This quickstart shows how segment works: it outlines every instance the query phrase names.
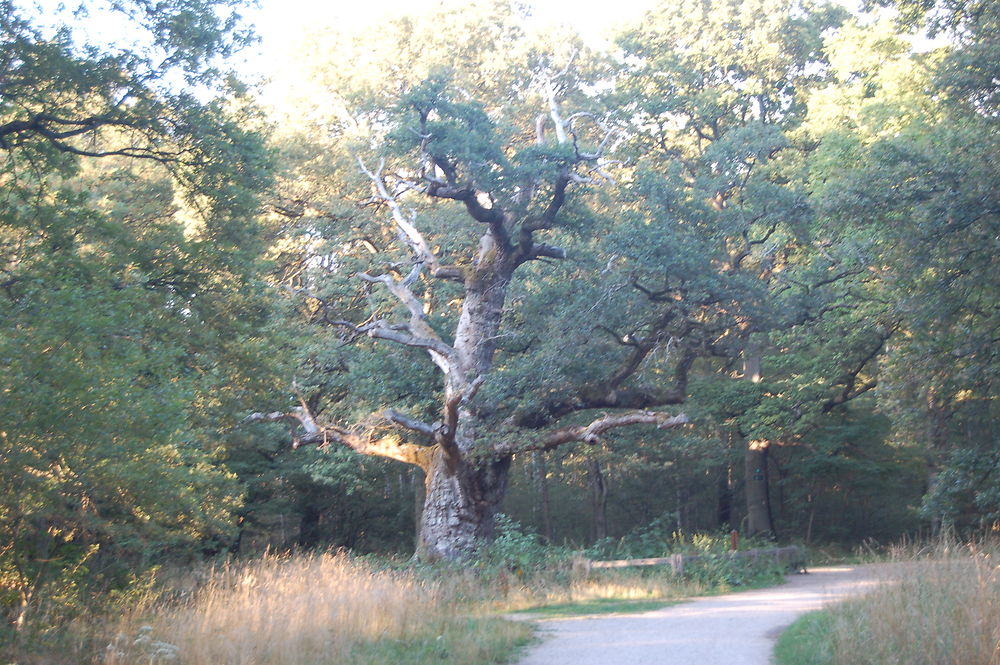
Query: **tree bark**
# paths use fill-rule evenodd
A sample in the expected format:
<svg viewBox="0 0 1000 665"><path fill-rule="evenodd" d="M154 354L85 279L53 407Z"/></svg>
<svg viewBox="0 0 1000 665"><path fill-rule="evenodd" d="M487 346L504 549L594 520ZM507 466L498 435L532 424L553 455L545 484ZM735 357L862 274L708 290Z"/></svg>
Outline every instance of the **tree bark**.
<svg viewBox="0 0 1000 665"><path fill-rule="evenodd" d="M721 470L717 477L717 508L716 513L718 526L728 529L733 528L733 470L731 464L727 464L725 468Z"/></svg>
<svg viewBox="0 0 1000 665"><path fill-rule="evenodd" d="M411 481L413 488L414 512L414 547L415 551L419 551L421 542L420 538L422 519L423 521L423 509L426 498L425 481L426 476L420 467L413 467L411 471Z"/></svg>
<svg viewBox="0 0 1000 665"><path fill-rule="evenodd" d="M463 461L458 464L450 464L443 454L435 454L427 474L426 493L419 538L418 556L423 560L455 560L467 558L480 543L492 539L495 527L495 516L506 489L511 456L507 455L484 461Z"/></svg>
<svg viewBox="0 0 1000 665"><path fill-rule="evenodd" d="M747 506L747 535L772 535L774 531L769 493L768 466L769 443L765 441L749 441L746 448L745 459L745 468L746 478L745 487Z"/></svg>

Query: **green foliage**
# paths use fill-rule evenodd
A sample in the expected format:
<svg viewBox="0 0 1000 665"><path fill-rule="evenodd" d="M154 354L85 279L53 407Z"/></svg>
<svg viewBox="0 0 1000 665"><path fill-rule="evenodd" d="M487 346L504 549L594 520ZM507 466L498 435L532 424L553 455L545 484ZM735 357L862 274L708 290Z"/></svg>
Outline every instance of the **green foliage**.
<svg viewBox="0 0 1000 665"><path fill-rule="evenodd" d="M952 524L962 528L976 530L986 524L1000 522L1000 481L997 476L1000 472L1000 456L995 438L990 446L982 448L961 448L950 451L943 461L944 468L937 477L930 491L924 497L920 512L927 518L943 518Z"/></svg>
<svg viewBox="0 0 1000 665"><path fill-rule="evenodd" d="M964 527L978 524L968 510L975 504L974 493L989 503L993 484L990 457L979 453L996 445L986 423L996 420L991 405L996 403L995 350L996 309L982 304L996 299L996 254L989 246L996 234L997 173L991 155L996 149L996 129L985 98L934 96L949 86L956 59L970 58L987 67L989 60L979 48L989 43L991 10L983 6L984 32L969 31L950 48L928 56L910 56L886 23L846 31L841 47L846 52L851 41L868 40L882 57L867 64L841 59L839 81L832 89L855 96L859 112L846 112L849 106L840 104L840 117L853 116L851 133L823 126L824 148L833 151L820 162L823 183L816 201L826 219L848 220L845 234L863 241L855 244L868 264L878 266L871 301L883 303L872 311L890 333L879 376L878 404L893 421L893 442L913 448L925 455L932 489L923 509L937 520L958 518ZM963 11L979 5L959 3L939 15L943 21L961 23ZM817 120L822 121L833 108L822 105L833 97L826 94L816 99ZM829 168L828 156L843 161L851 155L855 169ZM933 477L944 468L945 485L937 488Z"/></svg>
<svg viewBox="0 0 1000 665"><path fill-rule="evenodd" d="M571 555L570 551L561 548L543 544L537 535L524 532L520 524L505 514L498 514L496 520L496 537L488 543L483 543L474 558L476 567L487 576L501 574L506 571L522 577L544 568L565 563Z"/></svg>
<svg viewBox="0 0 1000 665"><path fill-rule="evenodd" d="M698 582L709 588L724 590L736 587L765 586L780 582L789 571L788 567L766 556L756 559L752 557L744 558L732 556L714 542L711 546L699 548L699 558L685 564L684 577ZM693 543L698 546L697 537Z"/></svg>
<svg viewBox="0 0 1000 665"><path fill-rule="evenodd" d="M757 559L731 556L731 543L729 533L688 535L669 530L674 522L672 515L664 515L619 539L609 539L595 543L585 551L586 556L595 560L665 557L674 554L690 555L697 557L684 564L684 577L711 589L724 589L741 586L767 584L781 578L787 571L784 566L767 557ZM767 548L774 547L772 542L746 539L740 542L740 552L758 547Z"/></svg>
<svg viewBox="0 0 1000 665"><path fill-rule="evenodd" d="M231 20L228 3L115 4L115 10L134 15L136 32L149 38L149 52L85 45L68 25L48 38L8 2L1 7L7 82L0 108L0 186L5 204L0 212L0 395L0 514L2 613L23 635L93 608L93 593L130 588L130 577L168 555L184 559L228 545L242 492L233 474L219 464L220 441L259 396L256 374L267 375L257 328L269 311L268 297L259 289L259 196L271 181L272 161L258 130L260 118L243 99L200 101L169 79L179 73L199 82L205 94L224 92L212 59L227 55L242 37L223 29Z"/></svg>

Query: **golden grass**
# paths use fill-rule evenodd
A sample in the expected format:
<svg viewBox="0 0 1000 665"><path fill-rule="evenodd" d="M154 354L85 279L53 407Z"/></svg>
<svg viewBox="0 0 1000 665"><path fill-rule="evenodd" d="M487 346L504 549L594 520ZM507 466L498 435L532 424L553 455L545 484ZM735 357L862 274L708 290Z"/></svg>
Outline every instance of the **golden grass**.
<svg viewBox="0 0 1000 665"><path fill-rule="evenodd" d="M667 602L678 599L701 595L707 592L706 587L698 582L673 576L668 566L644 569L638 568L591 571L588 575L577 569L566 576L538 575L509 588L492 602L499 610L520 610L549 605L607 600L663 600Z"/></svg>
<svg viewBox="0 0 1000 665"><path fill-rule="evenodd" d="M587 571L569 562L557 563L528 574L510 571L502 566L480 570L454 566L393 568L386 562L356 558L342 552L269 556L181 574L160 572L158 582L144 598L130 597L121 616L108 618L93 614L63 626L51 640L25 640L5 662L32 665L285 665L415 665L445 661L452 665L483 665L510 661L534 632L528 624L504 620L502 613L520 609L608 600L673 600L707 592L699 582L676 579L667 568Z"/></svg>
<svg viewBox="0 0 1000 665"><path fill-rule="evenodd" d="M431 656L458 664L497 662L530 636L530 628L479 614L456 585L444 586L440 581L419 580L413 573L378 569L345 555L325 553L289 556L270 556L248 563L217 568L188 598L125 619L102 661L108 665L178 662L187 665L327 665L427 662Z"/></svg>
<svg viewBox="0 0 1000 665"><path fill-rule="evenodd" d="M886 582L870 594L834 607L793 628L794 644L779 645L779 653L785 648L800 655L783 658L780 662L797 665L1000 665L1000 547L994 546L939 547L916 558L889 566Z"/></svg>

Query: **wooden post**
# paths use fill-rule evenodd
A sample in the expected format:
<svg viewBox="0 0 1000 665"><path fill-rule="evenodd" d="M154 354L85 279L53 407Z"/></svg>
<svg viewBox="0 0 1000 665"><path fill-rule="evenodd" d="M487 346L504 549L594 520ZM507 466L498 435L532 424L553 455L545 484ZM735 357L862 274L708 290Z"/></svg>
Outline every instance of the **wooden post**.
<svg viewBox="0 0 1000 665"><path fill-rule="evenodd" d="M684 556L679 553L671 554L670 560L670 564L674 575L679 576L683 575L684 567Z"/></svg>

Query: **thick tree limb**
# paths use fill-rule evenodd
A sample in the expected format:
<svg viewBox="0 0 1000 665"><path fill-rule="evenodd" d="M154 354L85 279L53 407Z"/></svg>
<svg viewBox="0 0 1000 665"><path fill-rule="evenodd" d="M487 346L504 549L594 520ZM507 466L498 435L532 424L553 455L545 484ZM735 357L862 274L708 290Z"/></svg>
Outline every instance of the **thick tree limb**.
<svg viewBox="0 0 1000 665"><path fill-rule="evenodd" d="M422 337L412 334L407 326L391 326L384 321L379 320L370 324L355 328L358 332L362 332L373 338L389 341L416 348L426 349L437 366L446 374L452 371L454 364L454 349L438 339Z"/></svg>
<svg viewBox="0 0 1000 665"><path fill-rule="evenodd" d="M531 249L526 255L525 260L535 260L541 258L565 259L567 255L565 249L543 243L533 243Z"/></svg>
<svg viewBox="0 0 1000 665"><path fill-rule="evenodd" d="M331 441L344 445L361 454L386 458L419 466L426 470L429 466L433 448L405 442L397 433L375 438L338 427L324 427L318 432L300 437L295 447L306 445L326 446Z"/></svg>
<svg viewBox="0 0 1000 665"><path fill-rule="evenodd" d="M123 156L150 159L162 162L177 160L182 153L135 146L109 150L87 150L73 145L66 140L92 132L102 127L111 126L134 129L134 123L109 116L92 116L76 119L66 119L47 113L39 113L27 120L16 120L0 125L0 149L10 149L10 138L25 134L34 135L45 139L62 152L88 157Z"/></svg>
<svg viewBox="0 0 1000 665"><path fill-rule="evenodd" d="M495 233L505 236L503 226L506 216L501 208L493 207L487 208L479 200L479 192L471 186L465 185L452 185L432 180L427 187L427 194L432 197L459 201L464 204L469 215L478 222L489 225Z"/></svg>
<svg viewBox="0 0 1000 665"><path fill-rule="evenodd" d="M449 390L444 403L444 426L438 433L438 442L447 449L454 444L459 418L459 409L472 400L485 381L486 375L480 375L462 389L453 389Z"/></svg>
<svg viewBox="0 0 1000 665"><path fill-rule="evenodd" d="M567 187L571 179L569 168L564 168L557 178L553 188L552 196L543 214L539 217L525 221L521 227L521 236L520 240L523 246L526 240L530 243L530 234L535 231L552 228L555 223L557 214L565 202L565 195Z"/></svg>
<svg viewBox="0 0 1000 665"><path fill-rule="evenodd" d="M662 412L644 411L634 411L620 414L607 414L587 425L576 425L559 428L548 433L538 441L521 450L550 450L567 443L579 441L592 444L597 443L603 434L612 429L639 424L646 424L655 425L659 428L676 427L690 422L687 416L683 413L673 416ZM513 450L497 452L515 452Z"/></svg>
<svg viewBox="0 0 1000 665"><path fill-rule="evenodd" d="M436 365L446 374L453 370L453 348L442 341L440 337L426 321L422 304L410 290L409 285L415 281L420 272L420 264L416 264L408 277L403 280L397 280L389 275L372 276L365 273L357 273L357 277L370 283L382 283L406 307L410 314L409 324L401 330L399 326L391 326L380 320L356 330L363 331L371 337L427 349Z"/></svg>
<svg viewBox="0 0 1000 665"><path fill-rule="evenodd" d="M530 410L520 411L510 418L511 425L532 429L540 429L572 413L595 409L645 409L681 404L687 400L688 373L697 356L697 352L683 347L674 367L673 380L652 385L620 386L613 387L606 381L581 386L537 403ZM637 369L639 365L630 354L624 365Z"/></svg>
<svg viewBox="0 0 1000 665"><path fill-rule="evenodd" d="M566 256L565 251L560 248L544 244L534 244L534 232L555 226L557 216L565 201L566 188L571 180L571 173L568 168L564 168L557 178L548 204L544 212L538 217L522 221L518 234L518 244L513 256L514 264L519 265L527 261L543 257L562 259Z"/></svg>
<svg viewBox="0 0 1000 665"><path fill-rule="evenodd" d="M399 435L391 434L380 437L373 437L336 426L318 426L307 411L298 408L290 412L254 413L247 417L248 422L275 422L283 420L292 420L300 422L305 432L297 435L293 433L293 448L309 445L325 446L332 442L341 444L360 454L387 458L419 466L426 471L429 467L434 448L414 444L404 441Z"/></svg>
<svg viewBox="0 0 1000 665"><path fill-rule="evenodd" d="M289 412L253 413L245 418L245 422L276 422L284 420L292 420L298 422L308 435L317 433L319 429L311 415L304 407L297 407Z"/></svg>
<svg viewBox="0 0 1000 665"><path fill-rule="evenodd" d="M417 263L408 276L402 280L397 280L390 275L385 274L377 276L372 276L362 272L356 273L357 277L369 283L382 283L407 309L410 315L408 327L416 335L430 339L440 341L439 337L426 321L422 303L413 293L408 284L415 282L420 272L420 267Z"/></svg>
<svg viewBox="0 0 1000 665"><path fill-rule="evenodd" d="M619 134L615 129L599 119L594 114L587 112L579 112L573 114L566 120L566 124L573 138L574 151L578 160L586 162L593 162L599 165L612 139ZM580 151L576 134L575 124L578 119L587 119L592 122L604 132L604 136L594 152L588 153ZM602 177L612 180L612 179L601 172Z"/></svg>
<svg viewBox="0 0 1000 665"><path fill-rule="evenodd" d="M566 131L566 123L562 118L557 95L557 90L554 79L566 74L572 62L572 58L565 69L555 76L549 75L542 76L541 85L541 91L545 98L548 108L548 114L552 121L556 136L557 143L561 145L567 142L568 138Z"/></svg>
<svg viewBox="0 0 1000 665"><path fill-rule="evenodd" d="M610 389L615 390L638 371L640 366L650 353L666 340L669 345L675 336L670 334L669 325L677 317L672 307L667 307L654 323L652 331L642 339L637 340L633 346L633 350L626 360L612 376L608 383Z"/></svg>

